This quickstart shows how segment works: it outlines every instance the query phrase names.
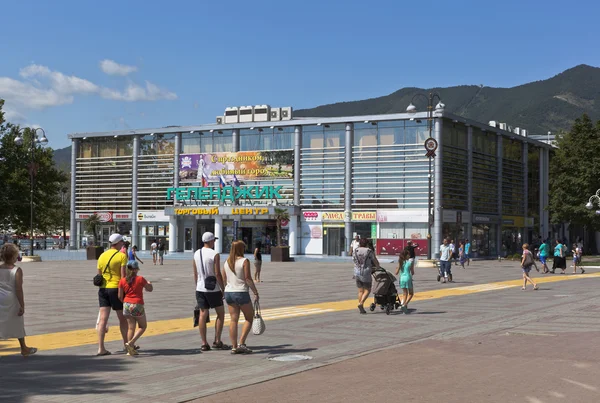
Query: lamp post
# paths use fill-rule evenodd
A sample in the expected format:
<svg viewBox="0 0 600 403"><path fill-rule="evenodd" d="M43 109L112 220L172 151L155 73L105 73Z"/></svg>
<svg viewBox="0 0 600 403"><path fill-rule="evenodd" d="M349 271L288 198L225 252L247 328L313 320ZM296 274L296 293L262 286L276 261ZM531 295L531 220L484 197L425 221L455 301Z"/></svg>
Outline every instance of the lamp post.
<svg viewBox="0 0 600 403"><path fill-rule="evenodd" d="M66 248L66 245L68 245L66 238L66 222L65 218L66 206L67 194L68 190L65 186L60 189L62 213L61 211L62 219L62 227L63 233L62 238L63 236L62 244L59 246L62 248Z"/></svg>
<svg viewBox="0 0 600 403"><path fill-rule="evenodd" d="M48 142L45 132L42 128L29 128L31 135L31 141L29 145L30 157L30 162L28 167L30 179L30 244L31 256L34 256L34 200L33 202L35 176L37 172L37 167L35 163L35 151L38 146L44 147ZM17 137L15 138L15 142L19 147L25 142L23 134L28 129L24 128L19 131ZM42 130L42 138L37 135L38 130Z"/></svg>
<svg viewBox="0 0 600 403"><path fill-rule="evenodd" d="M585 207L589 210L591 210L594 206L593 202L595 201L600 207L600 189L598 189L595 194L590 197ZM596 212L596 214L600 214L600 210Z"/></svg>
<svg viewBox="0 0 600 403"><path fill-rule="evenodd" d="M417 109L413 102L417 97L424 97L427 101L427 117L429 138L425 140L424 145L427 151L426 155L429 159L428 186L429 186L428 197L428 247L427 258L431 260L432 254L432 239L431 230L434 219L432 187L432 161L435 156L435 151L439 145L433 137L433 124L434 102L437 98L438 102L435 107L435 112L442 112L445 106L441 101L440 95L436 92L430 92L429 95L418 93L413 96L409 105L405 111L411 114L417 113Z"/></svg>

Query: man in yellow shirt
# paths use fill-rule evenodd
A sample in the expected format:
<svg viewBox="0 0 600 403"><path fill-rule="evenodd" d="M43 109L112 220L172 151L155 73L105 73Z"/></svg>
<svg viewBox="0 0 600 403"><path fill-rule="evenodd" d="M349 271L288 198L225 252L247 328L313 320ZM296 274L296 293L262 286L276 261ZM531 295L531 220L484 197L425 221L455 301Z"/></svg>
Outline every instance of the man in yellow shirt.
<svg viewBox="0 0 600 403"><path fill-rule="evenodd" d="M126 319L123 314L123 304L118 297L118 286L120 279L126 275L127 256L119 251L124 243L123 236L116 233L109 237L111 248L100 255L97 266L98 273L102 275L104 279L103 283L98 292L99 300L99 316L97 328L99 345L97 356L102 356L112 354L104 347L104 342L107 325L111 309L115 311L118 317L120 325L120 329L124 343L128 342L127 335L128 325Z"/></svg>

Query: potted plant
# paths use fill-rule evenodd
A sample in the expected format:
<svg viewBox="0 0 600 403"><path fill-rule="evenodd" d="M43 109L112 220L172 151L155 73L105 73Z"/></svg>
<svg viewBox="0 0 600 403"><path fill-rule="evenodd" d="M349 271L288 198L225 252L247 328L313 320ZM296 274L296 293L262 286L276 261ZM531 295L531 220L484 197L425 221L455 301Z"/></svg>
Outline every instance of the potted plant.
<svg viewBox="0 0 600 403"><path fill-rule="evenodd" d="M281 232L282 222L287 221L289 222L290 218L288 211L285 209L275 207L276 228L277 242L277 246L271 248L271 261L278 262L289 261L289 246L281 246L282 244Z"/></svg>
<svg viewBox="0 0 600 403"><path fill-rule="evenodd" d="M90 242L89 246L86 247L86 252L87 260L97 260L102 253L104 252L104 248L100 245L95 245L98 238L98 228L101 224L100 218L97 214L93 214L84 221L84 227L87 232L92 234L92 239Z"/></svg>

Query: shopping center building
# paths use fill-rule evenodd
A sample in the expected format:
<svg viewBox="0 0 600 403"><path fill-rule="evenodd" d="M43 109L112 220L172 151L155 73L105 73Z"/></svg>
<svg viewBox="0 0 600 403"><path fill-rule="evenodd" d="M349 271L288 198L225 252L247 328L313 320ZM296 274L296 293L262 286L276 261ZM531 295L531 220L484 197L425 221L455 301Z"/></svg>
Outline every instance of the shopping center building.
<svg viewBox="0 0 600 403"><path fill-rule="evenodd" d="M276 243L275 209L285 209L291 218L283 224L282 243L290 246L290 254L340 255L347 252L354 235L373 239L378 255L397 254L410 239L419 245L418 254L427 255L429 232L434 256L444 237L471 240L473 257L494 257L518 250L521 243L535 241L548 232L548 166L550 146L529 137L524 130L514 129L492 122L488 124L472 121L438 109L430 117L426 112L328 118L293 118L291 108L262 107L228 108L216 124L96 133L72 133L71 229L70 248L79 248L88 243L83 220L95 213L103 219L99 243L106 243L111 232L118 231L130 237L140 250L148 250L154 239L164 239L171 251L192 251L199 247L201 233L212 230L219 239L215 248L226 253L233 239L245 240L250 252L259 241L265 253ZM430 162L423 142L431 136L438 144L431 166L432 177L430 194Z"/></svg>

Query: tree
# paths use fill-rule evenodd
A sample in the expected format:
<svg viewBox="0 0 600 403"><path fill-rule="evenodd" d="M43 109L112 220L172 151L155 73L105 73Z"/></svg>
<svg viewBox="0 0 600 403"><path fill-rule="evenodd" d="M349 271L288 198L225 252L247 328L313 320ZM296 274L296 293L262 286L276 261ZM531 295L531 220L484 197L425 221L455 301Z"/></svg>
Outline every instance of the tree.
<svg viewBox="0 0 600 403"><path fill-rule="evenodd" d="M21 127L5 121L2 109L4 102L0 98L0 230L21 233L30 233L30 206L33 196L34 216L34 231L38 233L47 233L52 231L55 212L60 209L60 198L58 194L62 184L68 180L67 175L55 167L53 159L53 150L49 148L42 148L38 147L34 149L34 163L32 167L34 172L34 193L30 193L30 164L31 160L30 145L35 132L27 128L21 132L24 140L23 145L19 146L14 142Z"/></svg>
<svg viewBox="0 0 600 403"><path fill-rule="evenodd" d="M98 229L102 222L100 218L97 214L93 214L88 217L88 218L84 220L83 225L84 223L84 227L87 232L92 234L93 241L89 244L95 243L98 238Z"/></svg>
<svg viewBox="0 0 600 403"><path fill-rule="evenodd" d="M282 246L281 233L282 222L285 221L289 221L290 217L288 212L286 209L278 208L277 207L274 209L276 222L277 240L277 246Z"/></svg>
<svg viewBox="0 0 600 403"><path fill-rule="evenodd" d="M573 225L586 226L588 230L600 231L600 215L595 214L596 208L588 210L585 206L590 196L595 194L600 187L600 120L595 126L589 116L584 114L581 118L576 119L570 131L556 136L557 147L551 159L550 168L550 200L549 207L552 224L569 223Z"/></svg>

